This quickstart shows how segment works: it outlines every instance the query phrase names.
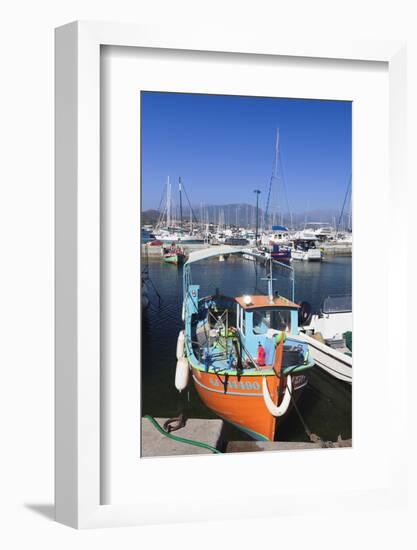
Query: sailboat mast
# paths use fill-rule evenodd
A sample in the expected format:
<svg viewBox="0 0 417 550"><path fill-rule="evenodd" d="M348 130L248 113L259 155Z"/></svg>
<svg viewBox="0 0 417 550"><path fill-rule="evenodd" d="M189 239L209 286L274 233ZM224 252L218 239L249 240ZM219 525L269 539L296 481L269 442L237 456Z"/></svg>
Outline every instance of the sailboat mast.
<svg viewBox="0 0 417 550"><path fill-rule="evenodd" d="M171 189L170 178L168 175L167 180L167 227L169 228L171 224Z"/></svg>
<svg viewBox="0 0 417 550"><path fill-rule="evenodd" d="M278 174L279 152L279 128L277 128L276 133L275 151L272 170L266 205L264 219L265 230L270 225L268 218L270 203L272 187L273 182L278 179Z"/></svg>
<svg viewBox="0 0 417 550"><path fill-rule="evenodd" d="M182 188L181 177L179 177L179 191L180 209L180 226L182 229Z"/></svg>
<svg viewBox="0 0 417 550"><path fill-rule="evenodd" d="M257 189L253 191L256 195L256 224L255 237L255 241L256 247L258 244L258 239L259 219L259 195L261 192L261 191Z"/></svg>
<svg viewBox="0 0 417 550"><path fill-rule="evenodd" d="M353 174L351 174L344 198L342 208L338 222L336 229L336 233L338 233L341 224L343 220L343 217L346 204L349 195L351 191L352 175Z"/></svg>

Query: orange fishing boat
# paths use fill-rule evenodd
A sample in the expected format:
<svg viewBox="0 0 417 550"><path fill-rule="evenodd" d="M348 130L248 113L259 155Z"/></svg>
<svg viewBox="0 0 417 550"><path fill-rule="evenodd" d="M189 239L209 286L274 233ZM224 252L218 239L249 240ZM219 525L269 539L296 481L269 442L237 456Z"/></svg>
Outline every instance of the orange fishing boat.
<svg viewBox="0 0 417 550"><path fill-rule="evenodd" d="M306 384L306 377L299 373L314 365L308 354L308 346L292 336L298 335L298 305L293 301L272 292L272 265L268 283L268 295L228 297L221 294L199 298L199 285L191 284L191 265L196 262L219 255L242 254L240 249L229 247L220 247L191 253L184 267L184 292L183 315L185 328L179 335L177 347L177 364L175 384L179 392L186 388L190 376L203 403L219 416L259 440L275 440L280 423L287 412L296 392Z"/></svg>

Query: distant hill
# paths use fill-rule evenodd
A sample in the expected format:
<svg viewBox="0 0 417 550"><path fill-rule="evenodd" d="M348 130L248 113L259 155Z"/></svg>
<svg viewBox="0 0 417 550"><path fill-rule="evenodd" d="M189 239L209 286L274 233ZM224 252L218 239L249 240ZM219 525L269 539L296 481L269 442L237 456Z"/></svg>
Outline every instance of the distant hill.
<svg viewBox="0 0 417 550"><path fill-rule="evenodd" d="M154 210L150 210L142 211L141 220L141 224L144 225L155 225L157 222L160 216L160 214L158 210Z"/></svg>

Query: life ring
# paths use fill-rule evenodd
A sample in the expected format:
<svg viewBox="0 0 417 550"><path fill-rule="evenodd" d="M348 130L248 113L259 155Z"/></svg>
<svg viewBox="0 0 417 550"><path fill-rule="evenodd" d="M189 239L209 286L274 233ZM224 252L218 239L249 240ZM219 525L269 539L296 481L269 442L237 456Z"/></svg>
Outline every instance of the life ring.
<svg viewBox="0 0 417 550"><path fill-rule="evenodd" d="M290 376L287 377L287 384L283 399L279 406L275 405L271 398L267 383L265 375L262 380L262 384L263 396L265 404L268 410L272 416L277 417L283 416L287 411L291 401L292 381Z"/></svg>

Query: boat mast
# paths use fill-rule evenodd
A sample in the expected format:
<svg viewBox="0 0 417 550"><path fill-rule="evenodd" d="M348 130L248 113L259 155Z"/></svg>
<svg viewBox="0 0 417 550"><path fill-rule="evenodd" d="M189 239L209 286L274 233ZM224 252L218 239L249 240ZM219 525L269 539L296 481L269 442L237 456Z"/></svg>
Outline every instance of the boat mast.
<svg viewBox="0 0 417 550"><path fill-rule="evenodd" d="M181 177L179 177L179 191L180 209L180 226L182 229L182 190Z"/></svg>
<svg viewBox="0 0 417 550"><path fill-rule="evenodd" d="M351 192L352 175L351 173L350 177L344 198L342 208L338 222L336 229L336 236L338 232L343 221L343 217L346 204L348 197L349 196Z"/></svg>
<svg viewBox="0 0 417 550"><path fill-rule="evenodd" d="M278 179L278 175L279 153L279 128L277 128L276 133L275 153L273 163L272 172L269 185L268 194L265 211L264 219L264 223L265 229L270 225L268 222L268 217L270 202L272 186L273 182Z"/></svg>
<svg viewBox="0 0 417 550"><path fill-rule="evenodd" d="M256 189L255 188L254 192L256 195L256 223L255 240L256 247L258 243L258 232L259 226L258 228L259 218L259 195L261 192L260 190Z"/></svg>
<svg viewBox="0 0 417 550"><path fill-rule="evenodd" d="M171 191L170 178L168 175L167 180L167 215L166 213L167 219L167 228L169 228L171 223Z"/></svg>

